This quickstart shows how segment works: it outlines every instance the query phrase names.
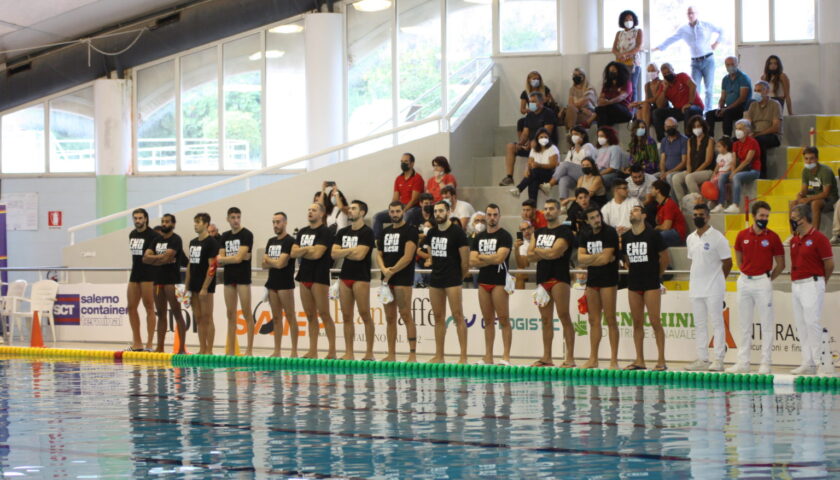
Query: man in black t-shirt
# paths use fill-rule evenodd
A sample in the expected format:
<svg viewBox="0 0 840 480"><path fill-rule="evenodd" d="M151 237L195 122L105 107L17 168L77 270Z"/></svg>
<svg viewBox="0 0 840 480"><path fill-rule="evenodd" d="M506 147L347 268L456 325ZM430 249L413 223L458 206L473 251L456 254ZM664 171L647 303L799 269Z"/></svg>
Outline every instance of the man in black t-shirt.
<svg viewBox="0 0 840 480"><path fill-rule="evenodd" d="M223 279L224 285L224 295L227 318L227 327L225 355L238 355L239 346L236 331L238 314L237 307L237 299L241 305L247 333L247 347L245 356L253 356L254 320L251 305L251 258L254 242L252 232L241 226L241 210L236 207L230 207L227 212L227 221L232 229L222 233L218 262L224 269Z"/></svg>
<svg viewBox="0 0 840 480"><path fill-rule="evenodd" d="M275 236L271 237L267 242L262 262L263 268L269 269L267 282L265 286L268 291L268 298L272 314L272 321L265 324L260 330L260 334L268 334L274 331L274 350L271 357L281 357L281 344L283 333L283 313L289 326L289 332L292 345L290 357L295 359L298 355L297 349L298 341L298 327L294 301L294 262L291 258L291 252L294 238L286 233L287 217L284 212L278 212L273 215L272 225Z"/></svg>
<svg viewBox="0 0 840 480"><path fill-rule="evenodd" d="M129 235L129 246L132 257L132 266L127 291L127 307L129 320L132 331L132 343L127 350L132 351L144 351L144 345L141 338L140 327L140 319L138 309L141 298L146 313L148 340L145 346L145 350L151 350L156 326L156 319L154 307L154 295L153 282L157 274L158 267L143 262L143 258L148 253L154 253L154 244L158 236L148 225L148 214L145 209L139 208L131 212L135 228Z"/></svg>
<svg viewBox="0 0 840 480"><path fill-rule="evenodd" d="M555 309L563 329L565 347L565 358L561 368L575 367L574 352L574 331L569 310L570 292L570 260L574 245L574 235L570 227L560 223L560 201L548 198L545 202L544 212L548 225L535 231L528 249L528 260L537 262L536 281L550 294L550 301L544 306L539 308L542 324L543 356L531 366L553 366L552 348L554 333L553 316Z"/></svg>
<svg viewBox="0 0 840 480"><path fill-rule="evenodd" d="M512 245L512 236L498 225L501 219L500 208L497 204L490 203L485 210L487 229L477 234L471 246L470 263L471 268L479 268L478 281L479 285L478 294L479 304L484 321L485 337L485 354L483 360L485 364L494 365L493 347L495 339L495 322L497 318L502 331L503 345L502 365L510 365L510 352L512 333L509 317L509 295L505 290L508 273L508 260Z"/></svg>
<svg viewBox="0 0 840 480"><path fill-rule="evenodd" d="M394 201L389 206L389 215L391 223L377 240L376 260L382 274L382 282L393 291L394 301L384 305L387 327L386 331L387 335L388 353L383 361L396 361L397 311L405 323L409 349L408 362L416 362L416 328L411 309L412 289L414 278L415 255L418 243L418 231L416 227L407 223L404 218L404 206L400 201Z"/></svg>
<svg viewBox="0 0 840 480"><path fill-rule="evenodd" d="M197 327L200 346L199 354L212 355L215 333L215 328L213 320L213 304L216 281L215 276L218 265L219 244L208 232L208 227L210 223L210 215L206 213L197 213L194 218L194 229L198 236L189 242L189 265L186 276L185 283L187 291L191 292L191 303L193 311L193 317Z"/></svg>
<svg viewBox="0 0 840 480"><path fill-rule="evenodd" d="M555 112L544 106L544 95L538 91L532 91L529 97L528 112L524 120L522 129L517 143L507 143L505 162L506 176L500 181L500 186L513 185L513 174L516 157L529 157L532 144L538 130L544 127L551 136L553 144L557 144L555 130L558 120Z"/></svg>
<svg viewBox="0 0 840 480"><path fill-rule="evenodd" d="M601 322L603 313L608 325L611 352L610 369L618 369L617 355L618 351L619 333L616 318L616 300L618 280L618 267L619 245L617 232L613 227L603 224L600 209L591 205L585 212L588 227L578 236L578 265L587 267L587 280L585 294L588 307L588 317L590 329L590 357L581 368L598 368L599 348L602 335Z"/></svg>
<svg viewBox="0 0 840 480"><path fill-rule="evenodd" d="M185 344L186 324L182 314L181 307L175 292L175 285L180 283L180 259L184 256L182 238L174 232L176 220L174 215L167 213L161 218L161 235L156 238L153 252L147 251L143 258L143 263L158 266L158 271L155 277L154 284L155 304L157 312L157 343L156 352L163 352L166 332L168 328L167 313L169 307L175 320L178 337L175 353L185 353Z"/></svg>
<svg viewBox="0 0 840 480"><path fill-rule="evenodd" d="M319 327L319 317L323 322L328 341L328 352L325 358L336 359L335 325L330 312L330 304L328 296L332 258L328 251L333 242L333 235L323 222L325 210L321 203L313 203L308 207L307 214L308 226L300 229L291 251L291 258L299 259L299 269L295 279L300 283L299 296L308 321L309 349L303 358L317 358Z"/></svg>
<svg viewBox="0 0 840 480"><path fill-rule="evenodd" d="M433 211L435 226L427 233L424 243L428 244L432 262L431 269L429 295L435 323L435 336L436 352L430 363L445 363L444 343L446 332L446 305L448 301L455 323L460 346L460 354L459 363L467 363L467 329L463 313L462 298L462 279L467 275L469 268L469 248L466 236L462 229L451 222L450 208L448 202L440 201L435 204Z"/></svg>
<svg viewBox="0 0 840 480"><path fill-rule="evenodd" d="M633 321L633 333L636 356L635 361L626 367L627 370L646 369L643 347L644 339L644 312L646 307L658 350L658 360L654 370L665 370L665 334L661 322L661 285L660 280L669 262L668 250L659 232L646 225L646 214L643 206L638 205L632 208L630 215L631 229L622 235L622 255L624 264L628 266L628 300Z"/></svg>
<svg viewBox="0 0 840 480"><path fill-rule="evenodd" d="M343 259L341 270L339 274L339 298L342 316L345 341L345 355L340 359L351 360L355 359L353 345L355 336L354 319L354 303L363 322L365 331L366 349L363 360L373 360L374 326L370 311L371 256L374 245L374 237L372 229L364 224L364 218L368 210L367 203L354 199L349 206L348 217L350 224L337 232L331 250L331 255L334 260Z"/></svg>

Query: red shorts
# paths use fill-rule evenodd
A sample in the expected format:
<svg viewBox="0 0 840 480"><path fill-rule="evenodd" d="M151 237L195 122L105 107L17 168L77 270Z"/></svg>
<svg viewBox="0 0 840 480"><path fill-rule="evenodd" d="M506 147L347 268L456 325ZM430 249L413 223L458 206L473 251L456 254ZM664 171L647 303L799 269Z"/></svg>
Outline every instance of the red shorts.
<svg viewBox="0 0 840 480"><path fill-rule="evenodd" d="M314 282L300 282L304 287L309 288L311 289L314 284Z"/></svg>
<svg viewBox="0 0 840 480"><path fill-rule="evenodd" d="M486 284L480 283L479 286L489 293L492 293L493 289L498 285Z"/></svg>
<svg viewBox="0 0 840 480"><path fill-rule="evenodd" d="M355 280L351 280L343 279L340 281L347 287L352 289L353 286L356 281Z"/></svg>
<svg viewBox="0 0 840 480"><path fill-rule="evenodd" d="M552 278L545 282L541 283L542 287L548 292L550 293L552 288L557 284L560 283L558 280Z"/></svg>

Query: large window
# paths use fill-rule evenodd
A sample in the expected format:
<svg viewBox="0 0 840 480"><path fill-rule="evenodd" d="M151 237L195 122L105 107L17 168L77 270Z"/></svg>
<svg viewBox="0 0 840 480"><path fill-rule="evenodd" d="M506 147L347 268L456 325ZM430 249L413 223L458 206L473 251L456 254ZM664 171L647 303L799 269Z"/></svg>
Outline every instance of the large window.
<svg viewBox="0 0 840 480"><path fill-rule="evenodd" d="M175 60L171 60L141 70L137 73L136 82L137 86L136 103L137 146L136 150L137 168L138 172L165 171L174 171L177 166L177 148L175 111L176 93Z"/></svg>
<svg viewBox="0 0 840 480"><path fill-rule="evenodd" d="M500 46L500 51L504 53L529 52L545 52L557 50L557 0L499 0Z"/></svg>
<svg viewBox="0 0 840 480"><path fill-rule="evenodd" d="M45 169L45 108L43 104L39 104L4 115L1 120L2 124L2 148L0 152L2 156L2 173L43 173Z"/></svg>
<svg viewBox="0 0 840 480"><path fill-rule="evenodd" d="M268 30L266 43L266 118L267 164L272 165L308 154L306 138L306 92L304 42L302 21L278 26Z"/></svg>
<svg viewBox="0 0 840 480"><path fill-rule="evenodd" d="M49 125L50 132L49 167L50 172L91 172L95 170L94 115L94 100L93 87L88 87L56 98L49 102L49 112L50 116Z"/></svg>
<svg viewBox="0 0 840 480"><path fill-rule="evenodd" d="M262 165L262 64L263 51L261 34L255 34L224 45L224 103L225 107L224 118L224 169L240 170L258 168Z"/></svg>
<svg viewBox="0 0 840 480"><path fill-rule="evenodd" d="M490 57L492 53L492 5L490 1L482 0L447 0L447 45L446 49L448 77L447 96L448 101L447 110L452 107L467 89L483 65L479 60Z"/></svg>
<svg viewBox="0 0 840 480"><path fill-rule="evenodd" d="M612 49L615 39L616 33L619 29L619 17L622 12L628 10L633 11L637 16L639 20L639 27L643 28L644 14L644 0L602 0L602 25L601 29L602 33L602 48L608 50Z"/></svg>
<svg viewBox="0 0 840 480"><path fill-rule="evenodd" d="M398 123L402 124L423 119L441 112L441 5L439 1L414 0L398 1L398 73L399 77Z"/></svg>
<svg viewBox="0 0 840 480"><path fill-rule="evenodd" d="M218 49L213 47L182 57L180 70L181 102L181 170L215 170L219 168L219 119L218 115L219 105L218 78Z"/></svg>
<svg viewBox="0 0 840 480"><path fill-rule="evenodd" d="M741 41L745 43L774 42L793 42L812 41L816 39L815 22L815 0L741 0Z"/></svg>

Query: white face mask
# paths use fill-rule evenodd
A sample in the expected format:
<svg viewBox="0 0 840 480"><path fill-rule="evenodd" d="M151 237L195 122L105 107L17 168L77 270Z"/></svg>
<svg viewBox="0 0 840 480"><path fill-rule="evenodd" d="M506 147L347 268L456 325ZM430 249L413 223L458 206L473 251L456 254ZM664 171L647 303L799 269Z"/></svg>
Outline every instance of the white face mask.
<svg viewBox="0 0 840 480"><path fill-rule="evenodd" d="M545 137L541 137L538 139L538 143L542 146L545 146L549 144L550 142L549 138Z"/></svg>
<svg viewBox="0 0 840 480"><path fill-rule="evenodd" d="M735 130L735 136L738 140L742 140L746 135L744 131L742 130Z"/></svg>
<svg viewBox="0 0 840 480"><path fill-rule="evenodd" d="M530 84L532 88L537 88L539 87L541 83L540 79L534 78L530 80Z"/></svg>
<svg viewBox="0 0 840 480"><path fill-rule="evenodd" d="M486 227L486 225L482 223L476 223L478 224L474 224L474 228L477 233L481 233L485 231Z"/></svg>
<svg viewBox="0 0 840 480"><path fill-rule="evenodd" d="M582 137L578 135L573 135L570 137L573 144L577 145L581 143L582 139Z"/></svg>
<svg viewBox="0 0 840 480"><path fill-rule="evenodd" d="M631 20L629 20L624 22L624 27L629 30L630 28L631 30L634 26L634 22Z"/></svg>
<svg viewBox="0 0 840 480"><path fill-rule="evenodd" d="M424 226L423 225L422 230L423 235L427 235L430 228L426 226Z"/></svg>
<svg viewBox="0 0 840 480"><path fill-rule="evenodd" d="M658 73L656 72L649 72L648 70L647 77L649 82L652 81L657 80L658 78Z"/></svg>
<svg viewBox="0 0 840 480"><path fill-rule="evenodd" d="M646 132L645 128L641 128L641 127L636 129L636 135L637 137L641 137L645 136Z"/></svg>
<svg viewBox="0 0 840 480"><path fill-rule="evenodd" d="M693 127L692 132L695 135L693 136L699 137L702 133L703 135L703 129L701 128L694 128Z"/></svg>
<svg viewBox="0 0 840 480"><path fill-rule="evenodd" d="M810 170L811 169L813 169L817 167L817 164L815 163L811 163L809 164L804 164L804 167Z"/></svg>
<svg viewBox="0 0 840 480"><path fill-rule="evenodd" d="M598 137L598 141L599 145L603 146L607 144L608 142L607 138L605 137Z"/></svg>

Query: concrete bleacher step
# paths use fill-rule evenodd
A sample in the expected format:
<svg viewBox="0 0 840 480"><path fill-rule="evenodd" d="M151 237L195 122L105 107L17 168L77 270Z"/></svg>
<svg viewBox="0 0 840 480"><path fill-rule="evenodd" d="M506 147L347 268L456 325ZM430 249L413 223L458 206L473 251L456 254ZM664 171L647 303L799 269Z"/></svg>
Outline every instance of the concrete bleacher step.
<svg viewBox="0 0 840 480"><path fill-rule="evenodd" d="M503 215L516 214L520 212L522 202L527 199L527 192L522 192L521 196L515 197L508 192L513 186L500 187L498 186L482 186L480 187L459 187L458 192L459 198L467 201L477 209L484 208L489 203L494 203L499 205ZM546 198L542 192L540 192L537 199L538 205L542 205Z"/></svg>
<svg viewBox="0 0 840 480"><path fill-rule="evenodd" d="M794 198L799 191L801 190L802 182L801 178L789 178L787 179L760 179L756 181L756 193L760 196L770 195L785 196L790 199Z"/></svg>
<svg viewBox="0 0 840 480"><path fill-rule="evenodd" d="M815 119L815 127L818 132L822 131L835 130L840 130L840 116L834 115L818 115Z"/></svg>

